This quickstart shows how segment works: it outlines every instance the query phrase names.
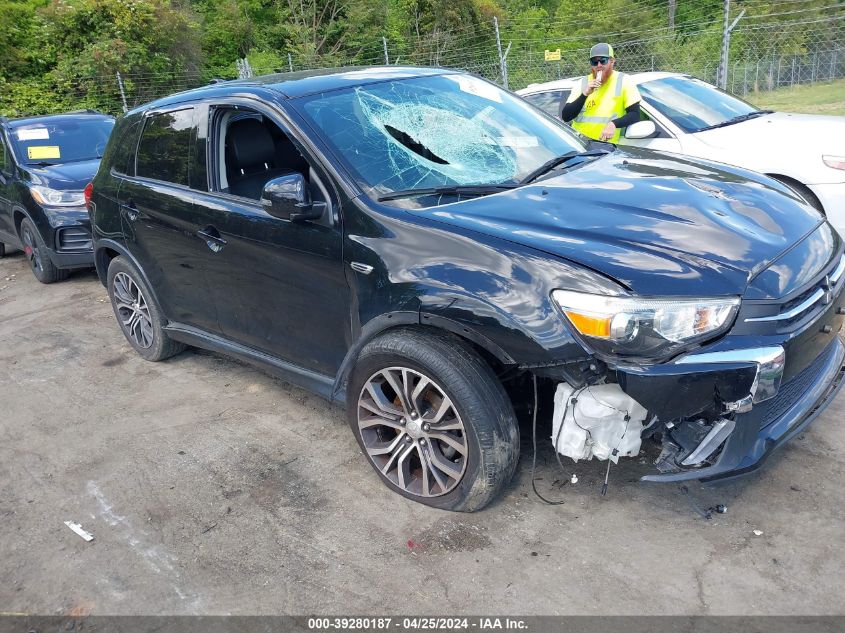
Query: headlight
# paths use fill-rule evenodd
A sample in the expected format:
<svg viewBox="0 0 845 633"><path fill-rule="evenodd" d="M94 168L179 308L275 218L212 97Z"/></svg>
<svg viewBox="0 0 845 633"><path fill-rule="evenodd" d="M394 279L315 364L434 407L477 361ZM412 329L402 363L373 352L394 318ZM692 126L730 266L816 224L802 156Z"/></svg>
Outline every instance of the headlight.
<svg viewBox="0 0 845 633"><path fill-rule="evenodd" d="M845 170L845 156L841 156L823 155L822 158L823 162L829 167L841 170Z"/></svg>
<svg viewBox="0 0 845 633"><path fill-rule="evenodd" d="M553 290L552 297L575 329L597 352L616 357L636 357L654 359L669 356L697 342L712 338L730 327L740 304L739 297L686 299L680 298L641 298L630 296L605 296L562 290Z"/></svg>
<svg viewBox="0 0 845 633"><path fill-rule="evenodd" d="M55 190L43 186L31 185L30 191L34 199L41 205L57 207L72 206L84 206L85 203L83 191L69 190Z"/></svg>

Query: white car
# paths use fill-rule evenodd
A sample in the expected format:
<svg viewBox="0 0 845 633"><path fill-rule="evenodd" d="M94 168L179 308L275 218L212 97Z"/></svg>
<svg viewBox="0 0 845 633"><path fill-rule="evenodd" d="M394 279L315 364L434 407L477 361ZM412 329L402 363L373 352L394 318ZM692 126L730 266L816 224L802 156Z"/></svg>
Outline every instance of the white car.
<svg viewBox="0 0 845 633"><path fill-rule="evenodd" d="M783 113L761 110L707 83L687 75L661 72L630 74L642 96L641 111L643 120L627 128L619 143L703 158L751 169L768 175L792 187L811 204L823 212L841 235L845 235L845 117ZM559 117L563 105L573 90L579 89L581 77L527 86L516 93L553 116Z"/></svg>

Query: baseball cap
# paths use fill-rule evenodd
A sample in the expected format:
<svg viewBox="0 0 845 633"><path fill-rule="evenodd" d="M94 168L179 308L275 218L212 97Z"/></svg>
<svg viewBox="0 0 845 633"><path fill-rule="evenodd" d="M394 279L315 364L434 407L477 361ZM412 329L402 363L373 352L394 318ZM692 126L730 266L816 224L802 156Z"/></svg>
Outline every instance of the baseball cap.
<svg viewBox="0 0 845 633"><path fill-rule="evenodd" d="M591 48L589 58L600 57L614 57L614 52L612 47L607 43L598 43Z"/></svg>

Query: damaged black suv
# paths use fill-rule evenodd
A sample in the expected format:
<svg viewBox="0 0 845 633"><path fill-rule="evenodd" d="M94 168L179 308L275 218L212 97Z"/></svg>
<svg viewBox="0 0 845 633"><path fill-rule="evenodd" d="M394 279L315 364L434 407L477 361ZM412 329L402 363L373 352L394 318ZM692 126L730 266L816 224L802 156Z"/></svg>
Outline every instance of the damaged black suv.
<svg viewBox="0 0 845 633"><path fill-rule="evenodd" d="M96 265L128 342L147 360L162 360L191 344L246 359L345 405L350 425L364 453L386 486L415 501L452 510L479 510L505 487L518 463L519 435L514 405L524 410L538 392L553 415L555 447L573 458L617 459L638 454L642 438L652 438L664 446L650 480L716 479L755 469L772 450L805 427L832 399L843 379L843 242L821 215L791 190L766 177L736 168L638 149L590 143L517 97L475 76L444 70L390 67L287 74L210 86L172 96L127 113L116 125L90 198Z"/></svg>

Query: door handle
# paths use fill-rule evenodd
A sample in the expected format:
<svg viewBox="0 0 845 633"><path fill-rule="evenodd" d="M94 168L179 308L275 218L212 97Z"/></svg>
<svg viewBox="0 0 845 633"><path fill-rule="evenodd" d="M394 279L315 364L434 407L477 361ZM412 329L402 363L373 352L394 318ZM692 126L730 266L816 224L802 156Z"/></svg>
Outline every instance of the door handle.
<svg viewBox="0 0 845 633"><path fill-rule="evenodd" d="M129 204L120 204L121 208L125 213L128 219L133 222L137 220L140 214L134 204L130 202Z"/></svg>
<svg viewBox="0 0 845 633"><path fill-rule="evenodd" d="M204 240L210 249L215 252L219 252L227 243L227 241L221 237L218 231L213 227L209 226L196 232L197 236Z"/></svg>

